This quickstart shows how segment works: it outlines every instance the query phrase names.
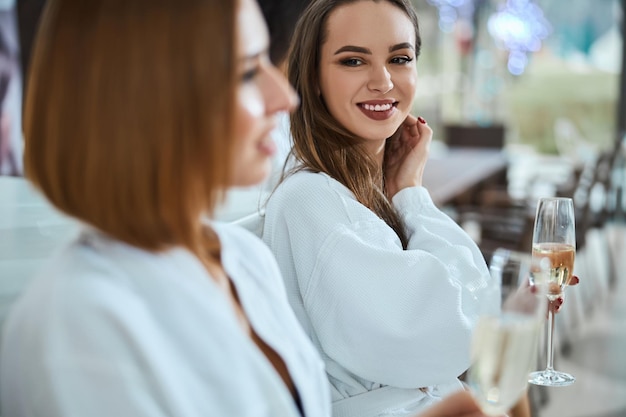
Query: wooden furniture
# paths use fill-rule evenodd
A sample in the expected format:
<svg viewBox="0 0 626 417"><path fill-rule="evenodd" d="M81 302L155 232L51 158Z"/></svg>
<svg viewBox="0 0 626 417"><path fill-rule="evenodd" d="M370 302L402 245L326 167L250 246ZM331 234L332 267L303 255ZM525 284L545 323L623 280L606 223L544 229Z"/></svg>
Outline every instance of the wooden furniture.
<svg viewBox="0 0 626 417"><path fill-rule="evenodd" d="M448 147L471 147L488 148L503 149L505 140L505 126L501 124L496 124L488 126L454 124L444 126L444 133Z"/></svg>
<svg viewBox="0 0 626 417"><path fill-rule="evenodd" d="M434 202L439 206L450 204L456 205L470 203L481 189L491 184L502 181L506 176L507 158L504 152L498 149L484 148L466 148L456 147L448 149L445 154L432 156L426 166L423 180L423 184L429 191Z"/></svg>

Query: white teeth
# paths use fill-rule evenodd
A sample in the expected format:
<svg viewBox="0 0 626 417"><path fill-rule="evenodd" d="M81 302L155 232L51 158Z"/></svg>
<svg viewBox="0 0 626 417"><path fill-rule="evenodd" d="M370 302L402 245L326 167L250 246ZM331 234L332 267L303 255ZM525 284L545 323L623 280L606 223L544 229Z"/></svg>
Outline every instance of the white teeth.
<svg viewBox="0 0 626 417"><path fill-rule="evenodd" d="M366 110L371 111L388 111L392 106L392 104L387 103L389 104L381 104L383 105L378 104L374 105L368 104L364 104L363 106Z"/></svg>

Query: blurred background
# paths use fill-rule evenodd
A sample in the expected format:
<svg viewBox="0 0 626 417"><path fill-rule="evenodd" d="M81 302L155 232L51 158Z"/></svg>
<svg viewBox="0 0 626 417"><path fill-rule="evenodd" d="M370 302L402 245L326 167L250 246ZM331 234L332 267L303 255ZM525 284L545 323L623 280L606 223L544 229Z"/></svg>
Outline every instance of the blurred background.
<svg viewBox="0 0 626 417"><path fill-rule="evenodd" d="M626 75L624 35L624 0L413 0L421 20L422 50L418 63L418 92L413 113L425 117L436 132L424 180L435 202L472 235L488 262L494 250L501 247L529 253L536 202L540 196L573 197L576 206L577 240L576 272L581 284L566 291L566 302L557 320L555 368L575 374L577 382L568 388L529 388L534 417L626 417L626 276L626 166ZM21 110L32 41L45 0L0 0L0 321L33 272L75 228L64 217L54 211L18 178L23 175L22 163ZM259 209L259 193L244 191L229 200L219 215L224 220L235 220ZM545 366L545 358L538 358L538 368Z"/></svg>
<svg viewBox="0 0 626 417"><path fill-rule="evenodd" d="M595 154L613 146L624 129L625 120L623 69L623 0L412 0L419 12L423 45L418 67L420 76L415 112L424 116L435 129L435 139L443 143L456 140L462 131L453 127L480 128L502 138L505 147L521 151L563 156L578 164L589 159ZM0 0L1 53L3 61L8 61L17 83L20 87L22 74L27 72L32 39L45 0Z"/></svg>
<svg viewBox="0 0 626 417"><path fill-rule="evenodd" d="M459 152L467 154L470 147L481 152L497 149L506 161L503 171L492 172L444 201L442 205L476 240L488 260L498 246L528 253L537 198L545 196L563 196L575 199L578 243L575 272L581 279L580 285L566 290L564 307L557 317L555 368L572 373L578 378L573 386L561 388L529 387L532 415L543 417L626 417L626 319L626 225L626 170L626 62L624 40L624 0L413 0L420 17L423 46L418 64L419 78L415 113L424 116L435 130L432 169ZM439 172L440 176L463 165L460 159ZM538 369L545 366L545 357L539 357ZM473 175L467 165L465 178Z"/></svg>
<svg viewBox="0 0 626 417"><path fill-rule="evenodd" d="M611 147L615 140L620 92L623 40L621 32L623 13L619 0L506 0L414 0L420 16L423 43L422 54L418 63L420 79L416 109L438 128L440 140L446 141L445 127L449 125L504 126L505 145L528 147L547 154L561 154L573 158L585 158L590 148L596 151Z"/></svg>

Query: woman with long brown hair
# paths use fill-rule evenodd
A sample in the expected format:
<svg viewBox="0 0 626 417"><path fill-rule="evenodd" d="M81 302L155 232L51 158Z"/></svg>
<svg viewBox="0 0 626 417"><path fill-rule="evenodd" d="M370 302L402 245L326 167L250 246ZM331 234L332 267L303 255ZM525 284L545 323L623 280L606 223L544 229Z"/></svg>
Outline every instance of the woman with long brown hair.
<svg viewBox="0 0 626 417"><path fill-rule="evenodd" d="M332 386L334 416L408 415L461 386L457 378L469 367L470 336L477 312L477 303L487 302L480 292L491 278L482 254L469 236L434 204L421 181L433 132L424 119L410 116L417 84L416 63L421 47L417 16L409 0L315 0L301 16L293 39L288 64L289 79L299 95L302 103L291 115L292 150L296 165L272 194L266 207L263 237L278 260L292 307L326 363L326 371Z"/></svg>

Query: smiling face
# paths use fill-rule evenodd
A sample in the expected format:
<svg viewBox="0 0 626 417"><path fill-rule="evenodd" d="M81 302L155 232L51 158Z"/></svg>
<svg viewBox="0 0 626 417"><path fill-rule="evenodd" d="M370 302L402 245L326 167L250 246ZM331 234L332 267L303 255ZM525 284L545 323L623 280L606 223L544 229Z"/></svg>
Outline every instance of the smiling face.
<svg viewBox="0 0 626 417"><path fill-rule="evenodd" d="M239 82L236 93L235 126L234 136L235 144L231 186L250 186L259 183L269 174L271 167L271 157L276 153L276 146L269 135L276 125L275 115L279 112L292 110L297 103L297 96L280 71L271 64L268 55L269 38L263 17L255 0L240 0L237 22L238 29L238 54L237 71L239 75Z"/></svg>
<svg viewBox="0 0 626 417"><path fill-rule="evenodd" d="M408 16L401 9L386 1L362 0L337 7L328 17L325 30L326 39L321 49L320 66L320 92L331 115L348 130L357 136L367 140L372 149L379 149L384 145L384 141L394 133L410 112L415 94L417 77L415 44L416 30Z"/></svg>

